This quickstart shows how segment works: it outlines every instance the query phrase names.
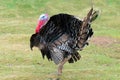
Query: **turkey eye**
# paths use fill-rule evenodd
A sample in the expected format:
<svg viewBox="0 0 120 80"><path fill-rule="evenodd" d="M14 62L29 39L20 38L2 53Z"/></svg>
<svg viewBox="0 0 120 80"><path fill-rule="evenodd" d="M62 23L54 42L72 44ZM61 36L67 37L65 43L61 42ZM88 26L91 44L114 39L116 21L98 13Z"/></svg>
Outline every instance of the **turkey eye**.
<svg viewBox="0 0 120 80"><path fill-rule="evenodd" d="M45 18L45 16L42 16L42 18Z"/></svg>

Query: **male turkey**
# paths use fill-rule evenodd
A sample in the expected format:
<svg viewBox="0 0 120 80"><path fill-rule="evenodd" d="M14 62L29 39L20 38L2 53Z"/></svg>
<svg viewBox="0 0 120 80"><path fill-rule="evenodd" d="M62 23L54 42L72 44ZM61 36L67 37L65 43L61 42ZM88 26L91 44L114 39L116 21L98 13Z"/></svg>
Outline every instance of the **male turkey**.
<svg viewBox="0 0 120 80"><path fill-rule="evenodd" d="M93 31L91 27L91 22L95 20L98 15L98 13L97 11L93 11L93 8L91 8L91 9L87 15L83 20L81 20L72 15L62 13L60 14L54 15L48 19L48 15L46 14L42 14L39 19L38 24L35 31L37 32L31 36L30 40L30 44L31 50L34 46L37 47L38 47L42 54L43 59L46 56L49 61L54 61L54 63L58 65L58 74L61 74L62 72L63 65L68 61L69 63L73 63L79 60L81 56L80 55L78 52L79 50L81 51L85 45L88 45L88 39L93 35Z"/></svg>

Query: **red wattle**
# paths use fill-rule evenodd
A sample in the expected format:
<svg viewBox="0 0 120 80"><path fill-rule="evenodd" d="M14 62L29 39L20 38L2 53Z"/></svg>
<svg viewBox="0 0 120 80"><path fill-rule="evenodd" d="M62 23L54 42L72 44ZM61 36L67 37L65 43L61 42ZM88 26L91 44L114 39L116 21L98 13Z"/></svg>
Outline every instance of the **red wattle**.
<svg viewBox="0 0 120 80"><path fill-rule="evenodd" d="M44 23L45 22L41 20L39 21L38 22L38 26L37 24L35 32L38 33L42 27Z"/></svg>

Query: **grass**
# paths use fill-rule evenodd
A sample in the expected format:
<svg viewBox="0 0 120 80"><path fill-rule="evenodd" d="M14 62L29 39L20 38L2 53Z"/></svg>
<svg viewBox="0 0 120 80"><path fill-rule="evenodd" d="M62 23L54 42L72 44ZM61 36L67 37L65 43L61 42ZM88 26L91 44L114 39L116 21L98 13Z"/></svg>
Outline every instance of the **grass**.
<svg viewBox="0 0 120 80"><path fill-rule="evenodd" d="M56 70L57 66L52 62L47 61L47 59L43 60L40 53L38 49L34 48L34 51L31 51L29 47L29 39L30 37L34 32L38 17L41 13L48 13L50 16L59 13L67 13L75 15L80 17L83 18L87 13L90 8L90 5L89 0L36 0L0 0L0 80L50 80L53 78L55 78L54 73ZM73 64L65 64L63 72L63 74L60 78L62 79L60 80L119 80L120 78L120 26L119 28L120 22L119 24L120 18L120 9L119 11L120 4L119 6L120 2L119 0L94 0L94 7L96 10L100 10L100 15L97 20L93 22L92 26L94 30L94 36L91 40L95 37L108 38L109 41L97 40L97 44L93 41L91 41L89 46L85 48L80 53L82 57L81 60Z"/></svg>

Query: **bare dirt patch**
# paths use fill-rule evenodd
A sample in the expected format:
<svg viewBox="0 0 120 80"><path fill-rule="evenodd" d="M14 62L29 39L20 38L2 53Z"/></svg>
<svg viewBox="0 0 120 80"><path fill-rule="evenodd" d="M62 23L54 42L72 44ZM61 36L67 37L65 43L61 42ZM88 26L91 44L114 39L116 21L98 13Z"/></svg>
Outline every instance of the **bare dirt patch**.
<svg viewBox="0 0 120 80"><path fill-rule="evenodd" d="M108 46L114 43L120 43L120 41L117 40L109 37L98 36L100 37L93 37L91 40L92 43L99 46L105 46L103 47Z"/></svg>
<svg viewBox="0 0 120 80"><path fill-rule="evenodd" d="M105 54L111 58L120 59L120 53L119 55L120 51L120 46L119 48L120 44L120 40L118 39L113 38L109 37L106 37L100 36L98 37L92 37L91 42L96 45L101 47L105 48L105 49L103 49L105 52ZM108 50L110 51L108 51L104 50L106 49L106 47L107 47L107 49Z"/></svg>

